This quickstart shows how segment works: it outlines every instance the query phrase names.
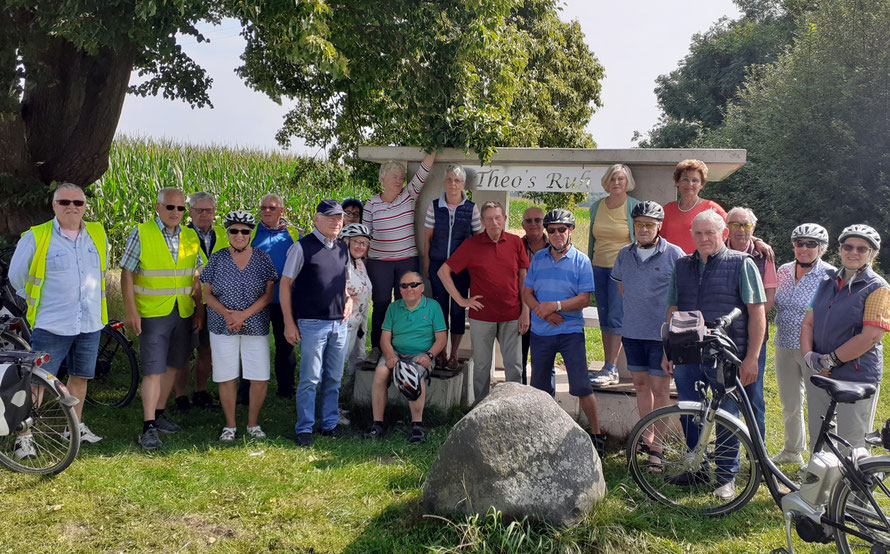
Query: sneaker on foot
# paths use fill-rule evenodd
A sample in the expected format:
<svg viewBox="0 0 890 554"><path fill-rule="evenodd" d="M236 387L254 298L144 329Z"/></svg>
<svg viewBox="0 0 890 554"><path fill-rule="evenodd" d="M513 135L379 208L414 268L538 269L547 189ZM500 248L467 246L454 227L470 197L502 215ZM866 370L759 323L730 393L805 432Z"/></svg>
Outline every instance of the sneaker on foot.
<svg viewBox="0 0 890 554"><path fill-rule="evenodd" d="M37 455L37 450L32 434L28 434L26 435L21 435L16 439L15 444L14 455L17 459L21 460L35 458Z"/></svg>
<svg viewBox="0 0 890 554"><path fill-rule="evenodd" d="M375 440L381 439L385 434L385 428L382 424L375 422L369 431L365 436L366 439Z"/></svg>
<svg viewBox="0 0 890 554"><path fill-rule="evenodd" d="M191 403L186 395L184 395L175 397L174 403L175 409L179 412L188 412L191 407Z"/></svg>
<svg viewBox="0 0 890 554"><path fill-rule="evenodd" d="M349 426L351 422L348 418L348 411L338 408L338 413L339 417L337 425L340 426Z"/></svg>
<svg viewBox="0 0 890 554"><path fill-rule="evenodd" d="M296 436L296 442L299 446L303 447L307 447L312 446L313 442L313 438L312 433L298 433Z"/></svg>
<svg viewBox="0 0 890 554"><path fill-rule="evenodd" d="M736 491L734 481L729 481L716 489L715 488L714 495L721 500L730 500L735 497Z"/></svg>
<svg viewBox="0 0 890 554"><path fill-rule="evenodd" d="M339 425L335 425L332 429L320 430L319 433L321 436L332 437L338 437L342 435L342 430Z"/></svg>
<svg viewBox="0 0 890 554"><path fill-rule="evenodd" d="M259 425L251 427L251 426L246 427L246 431L248 436L253 439L264 439L268 437L263 431Z"/></svg>
<svg viewBox="0 0 890 554"><path fill-rule="evenodd" d="M792 452L787 450L783 450L771 459L776 464L787 464L796 463L802 465L804 462L803 458L800 452Z"/></svg>
<svg viewBox="0 0 890 554"><path fill-rule="evenodd" d="M102 438L95 434L87 427L85 423L81 422L79 425L79 428L81 436L81 442L92 443L96 443L101 442ZM70 434L67 427L63 434L63 438L66 440L69 438Z"/></svg>
<svg viewBox="0 0 890 554"><path fill-rule="evenodd" d="M161 414L156 420L155 426L160 433L172 434L181 431L181 427L171 421L167 418L165 414Z"/></svg>
<svg viewBox="0 0 890 554"><path fill-rule="evenodd" d="M154 450L162 447L163 444L158 435L158 430L155 426L143 432L143 433L138 442L138 443L143 450Z"/></svg>
<svg viewBox="0 0 890 554"><path fill-rule="evenodd" d="M412 426L411 434L409 438L409 443L420 443L424 441L427 435L427 431L422 423L413 423Z"/></svg>
<svg viewBox="0 0 890 554"><path fill-rule="evenodd" d="M606 369L602 369L595 372L589 372L589 378L592 385L597 386L605 386L619 383L618 372L616 371L611 371Z"/></svg>

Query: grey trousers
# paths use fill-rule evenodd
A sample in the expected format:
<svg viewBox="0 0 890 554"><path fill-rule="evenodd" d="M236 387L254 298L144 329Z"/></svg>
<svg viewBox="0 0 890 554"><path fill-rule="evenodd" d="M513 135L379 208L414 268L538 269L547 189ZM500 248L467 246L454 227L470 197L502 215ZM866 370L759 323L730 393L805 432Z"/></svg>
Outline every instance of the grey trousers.
<svg viewBox="0 0 890 554"><path fill-rule="evenodd" d="M474 374L473 378L475 405L489 393L492 367L492 350L496 338L499 344L505 371L505 377L507 381L521 383L522 363L521 336L518 331L518 320L502 322L489 322L471 319L470 324L470 334L473 352Z"/></svg>
<svg viewBox="0 0 890 554"><path fill-rule="evenodd" d="M838 404L835 421L837 425L836 434L848 441L853 448L866 446L864 436L873 429L873 423L877 407L877 402L880 392L880 385L878 389L871 398L859 401L852 404ZM811 448L815 445L822 422L821 418L824 416L830 400L828 394L823 390L811 384L808 378L806 382L808 413L808 425L810 434Z"/></svg>
<svg viewBox="0 0 890 554"><path fill-rule="evenodd" d="M775 351L775 370L777 381L779 397L782 405L782 413L784 425L784 450L791 452L801 452L806 450L806 428L804 420L805 384L812 374L811 370L807 367L799 348L787 348L776 346ZM818 416L824 415L826 404Z"/></svg>

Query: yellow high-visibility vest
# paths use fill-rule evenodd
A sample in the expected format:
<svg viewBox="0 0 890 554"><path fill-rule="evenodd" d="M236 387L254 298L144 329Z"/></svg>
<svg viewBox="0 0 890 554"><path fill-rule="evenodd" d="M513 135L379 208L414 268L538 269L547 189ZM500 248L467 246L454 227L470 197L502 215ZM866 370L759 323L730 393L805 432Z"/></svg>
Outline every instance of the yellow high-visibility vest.
<svg viewBox="0 0 890 554"><path fill-rule="evenodd" d="M195 231L187 227L181 227L177 260L174 262L166 242L156 221L148 221L138 226L141 249L139 267L133 276L135 298L139 315L143 317L159 317L169 315L176 303L181 317L188 317L193 314L195 305L192 295L197 258L200 248L200 240Z"/></svg>
<svg viewBox="0 0 890 554"><path fill-rule="evenodd" d="M26 319L33 329L35 323L37 310L46 273L46 260L53 229L53 219L43 224L30 228L35 240L36 250L30 266L25 288L27 307ZM105 278L107 267L107 240L105 230L99 222L84 222L87 231L98 251L100 263L101 293L101 316L103 325L108 323L106 296L106 283Z"/></svg>
<svg viewBox="0 0 890 554"><path fill-rule="evenodd" d="M216 240L213 248L211 254L217 251L227 247L230 245L227 235L227 232L225 228L219 225L215 225L213 228L216 236Z"/></svg>

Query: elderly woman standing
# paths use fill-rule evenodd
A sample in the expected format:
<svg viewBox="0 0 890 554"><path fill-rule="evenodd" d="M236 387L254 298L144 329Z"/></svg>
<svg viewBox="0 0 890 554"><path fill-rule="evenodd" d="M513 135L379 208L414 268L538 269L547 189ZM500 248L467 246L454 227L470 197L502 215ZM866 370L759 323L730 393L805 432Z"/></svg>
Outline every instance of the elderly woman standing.
<svg viewBox="0 0 890 554"><path fill-rule="evenodd" d="M677 165L673 174L673 178L680 196L679 201L671 202L664 206L665 218L661 232L662 237L681 248L687 254L691 254L695 249L691 231L693 219L699 214L709 209L713 209L725 220L727 214L720 205L715 202L700 198L699 194L707 182L708 170L707 166L700 160L688 159L682 161Z"/></svg>
<svg viewBox="0 0 890 554"><path fill-rule="evenodd" d="M439 354L439 364L455 370L458 364L457 355L466 328L466 310L452 300L437 274L440 268L466 239L483 231L479 210L475 203L469 201L464 191L466 180L466 172L461 165L450 165L446 171L444 181L445 190L441 197L432 201L426 213L425 225L424 272L429 277L434 299L439 303L451 332L451 342L450 353L446 359L444 351ZM452 280L459 293L463 296L468 296L470 284L469 272L465 270L458 274L452 273Z"/></svg>
<svg viewBox="0 0 890 554"><path fill-rule="evenodd" d="M207 323L210 334L213 380L218 383L220 398L226 421L219 438L223 442L233 442L236 434L235 410L237 381L240 372L250 383L247 434L250 438L262 439L266 437L258 423L258 414L265 400L270 374L270 339L269 335L270 317L268 306L273 297L274 285L279 277L270 256L266 252L250 246L250 235L256 224L254 215L236 209L226 215L224 222L229 240L229 246L212 254L200 278L205 285L204 297L208 306Z"/></svg>
<svg viewBox="0 0 890 554"><path fill-rule="evenodd" d="M828 232L824 227L811 223L804 223L793 230L790 236L796 260L780 266L777 275L777 289L775 295L776 318L775 357L775 368L784 424L784 449L772 458L775 463L804 463L801 452L806 451L806 432L803 414L805 384L811 374L800 351L802 322L816 292L828 271L836 269L820 259L828 245Z"/></svg>
<svg viewBox="0 0 890 554"><path fill-rule="evenodd" d="M366 358L364 348L372 289L372 284L364 263L370 244L370 232L365 225L358 223L352 223L344 226L340 234L340 238L346 241L349 248L350 262L348 269L346 286L347 292L352 299L352 312L347 320L346 367L341 386L341 396L351 396L354 385L355 373L357 365Z"/></svg>
<svg viewBox="0 0 890 554"><path fill-rule="evenodd" d="M621 348L621 330L623 314L622 300L617 283L611 279L611 272L620 249L632 242L633 230L632 210L640 202L626 194L636 187L630 168L622 164L614 164L605 173L600 184L609 195L597 201L590 207L590 225L588 241L588 255L593 267L596 303L604 351L605 363L602 370L590 375L591 383L598 386L618 383L617 363Z"/></svg>
<svg viewBox="0 0 890 554"><path fill-rule="evenodd" d="M398 286L400 276L407 271L420 271L414 231L414 207L437 155L434 152L425 157L410 183L404 187L405 171L402 164L392 160L381 164L379 176L384 192L370 198L364 208L363 221L372 234L367 267L373 287L372 298L374 307L372 318L371 341L373 348L379 349L382 324L388 307L394 296L396 300L402 298Z"/></svg>
<svg viewBox="0 0 890 554"><path fill-rule="evenodd" d="M871 226L859 224L846 227L838 238L843 267L835 271L829 270L815 294L811 308L804 317L801 332L801 352L808 367L814 372L842 382L870 383L879 387L883 371L882 336L890 327L890 290L886 281L872 270L871 264L880 249L880 236ZM871 397L851 404L843 403L837 406L837 433L854 447L865 447L864 435L872 429L879 391ZM807 380L808 423L811 438L817 435L829 402L828 394Z"/></svg>

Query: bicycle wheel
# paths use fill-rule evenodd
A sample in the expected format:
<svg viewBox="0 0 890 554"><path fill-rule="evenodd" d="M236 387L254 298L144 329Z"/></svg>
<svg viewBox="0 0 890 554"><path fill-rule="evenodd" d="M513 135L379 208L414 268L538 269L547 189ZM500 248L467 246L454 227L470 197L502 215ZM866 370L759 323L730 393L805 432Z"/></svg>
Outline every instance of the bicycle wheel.
<svg viewBox="0 0 890 554"><path fill-rule="evenodd" d="M702 438L698 442L706 441L701 466L689 472L688 459L692 456L686 444L684 424L698 431L704 410L668 406L652 412L638 422L631 433L627 449L629 471L634 480L647 496L663 504L706 515L721 515L740 509L752 498L760 484L760 471L752 444L746 433L733 422L720 415L716 417L714 428L710 437ZM724 499L714 493L731 479L736 489ZM736 450L738 454L738 471L733 471ZM737 443L737 450L732 447Z"/></svg>
<svg viewBox="0 0 890 554"><path fill-rule="evenodd" d="M842 522L870 538L866 539L850 535L839 529L835 530L835 540L838 551L842 553L884 551L890 548L890 528L884 525L874 508L863 493L853 492L846 481L840 481L834 488L829 505L829 517L835 521ZM890 517L890 456L878 456L859 460L859 469L871 478L870 491L877 504L886 517ZM877 544L879 548L871 550Z"/></svg>
<svg viewBox="0 0 890 554"><path fill-rule="evenodd" d="M80 441L79 424L73 406L67 406L60 402L62 396L55 386L58 381L53 377L35 373L31 377L32 405L29 416L32 422L29 431L33 440L33 455L19 459L15 454L17 436L15 433L0 438L0 465L18 473L43 474L56 474L62 471L72 463L79 451ZM74 433L68 433L68 429L75 429Z"/></svg>
<svg viewBox="0 0 890 554"><path fill-rule="evenodd" d="M117 407L125 407L132 401L136 394L139 383L139 371L137 359L128 339L121 331L106 325L102 330L94 378L90 380L86 400L89 404Z"/></svg>
<svg viewBox="0 0 890 554"><path fill-rule="evenodd" d="M0 331L0 350L31 350L30 346L26 340L16 333L8 330Z"/></svg>

